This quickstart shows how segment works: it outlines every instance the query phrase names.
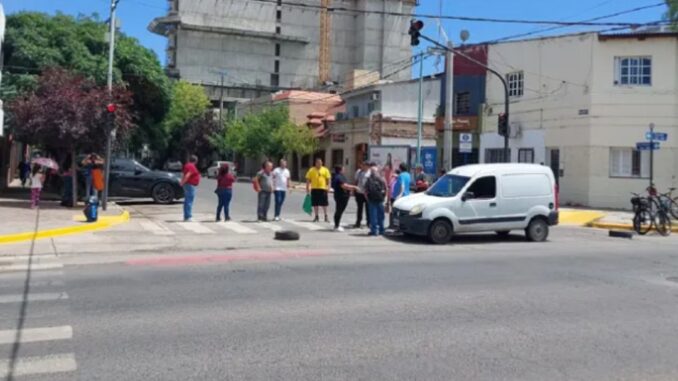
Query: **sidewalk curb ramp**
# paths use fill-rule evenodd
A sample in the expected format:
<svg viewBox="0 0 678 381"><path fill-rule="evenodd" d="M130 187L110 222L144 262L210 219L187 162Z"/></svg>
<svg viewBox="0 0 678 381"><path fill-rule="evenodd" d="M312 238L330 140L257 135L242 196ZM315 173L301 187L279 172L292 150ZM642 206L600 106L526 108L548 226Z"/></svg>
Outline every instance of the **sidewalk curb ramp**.
<svg viewBox="0 0 678 381"><path fill-rule="evenodd" d="M0 235L0 244L5 244L29 241L36 239L54 238L57 237L82 233L105 229L115 225L127 222L131 219L128 211L123 211L121 214L112 216L101 216L97 222L52 229L42 230L34 232L27 232L12 234ZM73 220L80 221L80 217L76 216Z"/></svg>

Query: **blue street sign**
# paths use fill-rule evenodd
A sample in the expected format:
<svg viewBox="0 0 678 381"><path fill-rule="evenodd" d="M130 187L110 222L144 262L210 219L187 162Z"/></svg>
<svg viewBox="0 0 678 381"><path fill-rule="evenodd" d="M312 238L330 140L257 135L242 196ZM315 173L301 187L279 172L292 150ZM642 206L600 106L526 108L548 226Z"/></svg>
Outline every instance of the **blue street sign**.
<svg viewBox="0 0 678 381"><path fill-rule="evenodd" d="M668 135L667 133L655 132L646 132L646 139L648 140L663 141L667 141Z"/></svg>
<svg viewBox="0 0 678 381"><path fill-rule="evenodd" d="M436 175L437 151L437 147L422 147L421 152L422 150L422 156L421 163L424 169L424 173L432 175Z"/></svg>
<svg viewBox="0 0 678 381"><path fill-rule="evenodd" d="M637 142L636 145L637 150L643 151L644 150L659 150L660 148L660 143L658 142L651 142L653 143L647 142Z"/></svg>

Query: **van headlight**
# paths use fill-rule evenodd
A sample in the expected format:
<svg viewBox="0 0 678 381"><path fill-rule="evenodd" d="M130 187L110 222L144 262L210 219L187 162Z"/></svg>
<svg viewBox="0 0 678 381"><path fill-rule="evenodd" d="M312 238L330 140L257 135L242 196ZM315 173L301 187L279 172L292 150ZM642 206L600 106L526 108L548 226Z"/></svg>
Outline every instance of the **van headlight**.
<svg viewBox="0 0 678 381"><path fill-rule="evenodd" d="M410 209L409 214L411 216L419 216L422 214L424 207L423 205L415 205L414 207Z"/></svg>

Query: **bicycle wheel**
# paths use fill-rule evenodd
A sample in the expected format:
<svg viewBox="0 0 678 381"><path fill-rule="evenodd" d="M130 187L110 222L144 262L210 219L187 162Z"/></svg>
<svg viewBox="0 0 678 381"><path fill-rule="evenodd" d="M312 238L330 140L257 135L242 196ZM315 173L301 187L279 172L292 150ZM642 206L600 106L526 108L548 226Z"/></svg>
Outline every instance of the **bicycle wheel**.
<svg viewBox="0 0 678 381"><path fill-rule="evenodd" d="M671 216L675 219L678 220L678 197L671 200L670 201L670 208L669 208Z"/></svg>
<svg viewBox="0 0 678 381"><path fill-rule="evenodd" d="M653 221L654 219L652 215L649 210L645 209L638 211L634 217L633 222L633 227L635 232L641 235L646 235L651 229L653 225Z"/></svg>
<svg viewBox="0 0 678 381"><path fill-rule="evenodd" d="M657 214L655 224L658 233L663 236L668 236L671 234L672 226L671 219L669 215L665 212L661 211L661 212Z"/></svg>

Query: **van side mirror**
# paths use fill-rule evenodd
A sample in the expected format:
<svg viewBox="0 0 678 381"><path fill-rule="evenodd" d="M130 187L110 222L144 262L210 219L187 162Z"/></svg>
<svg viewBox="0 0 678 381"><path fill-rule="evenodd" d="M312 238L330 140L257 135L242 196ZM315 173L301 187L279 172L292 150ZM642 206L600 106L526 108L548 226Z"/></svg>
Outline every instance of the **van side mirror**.
<svg viewBox="0 0 678 381"><path fill-rule="evenodd" d="M462 195L461 200L465 202L466 201L470 199L471 199L475 198L475 194L472 192L466 192Z"/></svg>

